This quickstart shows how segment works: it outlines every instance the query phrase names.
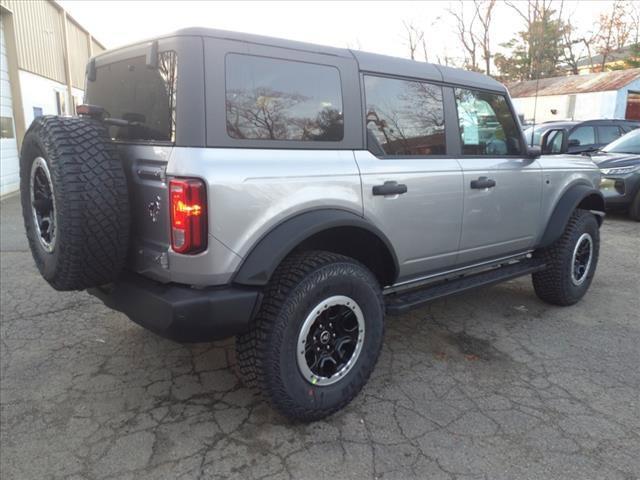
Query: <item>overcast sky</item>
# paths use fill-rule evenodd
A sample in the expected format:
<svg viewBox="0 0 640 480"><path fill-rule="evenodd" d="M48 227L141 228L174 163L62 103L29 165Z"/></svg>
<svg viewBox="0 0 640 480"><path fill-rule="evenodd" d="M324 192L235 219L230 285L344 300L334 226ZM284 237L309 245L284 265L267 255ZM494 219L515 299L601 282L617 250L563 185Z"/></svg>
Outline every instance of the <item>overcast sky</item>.
<svg viewBox="0 0 640 480"><path fill-rule="evenodd" d="M430 61L435 61L436 56L462 57L462 53L455 34L451 15L445 10L456 2L442 1L415 2L388 1L336 2L277 2L131 1L127 2L58 0L60 4L101 42L108 48L112 48L189 26L199 26L259 34L340 47L350 47L388 55L409 56L403 22L411 22L427 31L427 45L430 52ZM611 1L579 1L565 0L563 8L573 25L583 32L593 28L600 12L611 10ZM506 4L499 4L496 8L491 35L495 46L506 41L522 28L521 20Z"/></svg>

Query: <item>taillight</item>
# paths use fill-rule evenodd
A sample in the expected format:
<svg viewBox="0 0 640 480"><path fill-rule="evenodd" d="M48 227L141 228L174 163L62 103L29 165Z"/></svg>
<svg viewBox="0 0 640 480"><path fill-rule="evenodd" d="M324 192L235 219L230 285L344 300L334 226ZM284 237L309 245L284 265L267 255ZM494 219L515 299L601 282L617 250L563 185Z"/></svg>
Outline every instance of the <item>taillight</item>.
<svg viewBox="0 0 640 480"><path fill-rule="evenodd" d="M178 179L170 181L171 237L173 250L178 253L187 254L194 254L204 251L207 246L207 226L206 191L204 183L197 179Z"/></svg>

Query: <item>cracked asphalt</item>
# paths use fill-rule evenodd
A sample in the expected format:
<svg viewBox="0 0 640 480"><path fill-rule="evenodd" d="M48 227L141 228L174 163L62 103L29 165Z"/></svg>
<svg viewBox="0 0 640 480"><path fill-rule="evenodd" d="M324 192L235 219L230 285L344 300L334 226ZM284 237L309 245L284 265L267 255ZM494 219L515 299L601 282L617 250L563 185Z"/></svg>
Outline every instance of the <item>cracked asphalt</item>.
<svg viewBox="0 0 640 480"><path fill-rule="evenodd" d="M255 392L242 387L236 375L232 340L213 344L181 345L159 338L84 293L57 293L38 276L24 237L17 196L1 202L0 445L0 476L4 479L102 478L133 479L191 478L274 479L370 478L387 479L640 479L640 225L621 216L608 217L603 228L600 265L590 292L577 306L562 308L548 306L535 298L529 277L439 301L400 317L388 317L384 349L372 379L352 404L327 420L308 425L292 424L272 411Z"/></svg>

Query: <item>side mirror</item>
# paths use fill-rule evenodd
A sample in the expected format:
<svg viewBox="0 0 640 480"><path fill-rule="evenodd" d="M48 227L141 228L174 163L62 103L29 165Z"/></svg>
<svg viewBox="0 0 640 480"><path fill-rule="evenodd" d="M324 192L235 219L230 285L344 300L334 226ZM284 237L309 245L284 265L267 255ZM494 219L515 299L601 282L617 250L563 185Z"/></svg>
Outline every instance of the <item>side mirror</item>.
<svg viewBox="0 0 640 480"><path fill-rule="evenodd" d="M582 145L581 144L579 139L570 139L568 142L568 146L570 147L574 147Z"/></svg>
<svg viewBox="0 0 640 480"><path fill-rule="evenodd" d="M528 159L534 160L541 156L542 152L542 150L540 146L532 146L528 145L527 148L526 155Z"/></svg>

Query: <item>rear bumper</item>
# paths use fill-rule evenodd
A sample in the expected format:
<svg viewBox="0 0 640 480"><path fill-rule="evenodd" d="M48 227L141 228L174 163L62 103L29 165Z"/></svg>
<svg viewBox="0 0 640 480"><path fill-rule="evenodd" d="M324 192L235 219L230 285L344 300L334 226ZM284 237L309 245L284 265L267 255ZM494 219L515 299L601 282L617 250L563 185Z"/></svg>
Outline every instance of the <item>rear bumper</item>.
<svg viewBox="0 0 640 480"><path fill-rule="evenodd" d="M146 278L140 275L127 273L114 283L103 287L88 289L89 293L103 301L106 306L121 312L140 325L164 337L181 342L203 342L226 338L246 331L261 297L260 290L227 286L196 289L187 286L172 284L162 284Z"/></svg>

